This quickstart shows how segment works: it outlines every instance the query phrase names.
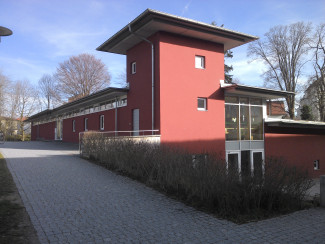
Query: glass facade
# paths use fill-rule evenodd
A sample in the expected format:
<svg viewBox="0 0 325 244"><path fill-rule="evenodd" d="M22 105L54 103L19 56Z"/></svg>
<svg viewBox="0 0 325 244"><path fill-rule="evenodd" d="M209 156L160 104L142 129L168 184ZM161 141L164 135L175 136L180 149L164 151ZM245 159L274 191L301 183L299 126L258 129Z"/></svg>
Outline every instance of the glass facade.
<svg viewBox="0 0 325 244"><path fill-rule="evenodd" d="M263 111L262 100L257 98L237 97L230 97L225 96L225 125L226 141L249 140L263 140Z"/></svg>
<svg viewBox="0 0 325 244"><path fill-rule="evenodd" d="M229 172L236 171L240 173L241 177L258 176L263 175L264 169L264 146L263 101L261 98L256 98L236 96L225 96L225 126L226 148L226 157L228 170Z"/></svg>

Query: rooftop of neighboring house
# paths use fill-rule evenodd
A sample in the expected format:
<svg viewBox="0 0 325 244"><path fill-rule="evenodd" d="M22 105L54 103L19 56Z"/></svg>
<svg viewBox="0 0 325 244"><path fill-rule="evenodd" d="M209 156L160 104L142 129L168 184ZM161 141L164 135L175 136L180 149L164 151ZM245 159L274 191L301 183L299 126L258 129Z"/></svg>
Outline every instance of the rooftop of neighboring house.
<svg viewBox="0 0 325 244"><path fill-rule="evenodd" d="M267 115L280 116L285 116L287 115L287 111L286 113L285 108L284 101L268 101L267 104Z"/></svg>

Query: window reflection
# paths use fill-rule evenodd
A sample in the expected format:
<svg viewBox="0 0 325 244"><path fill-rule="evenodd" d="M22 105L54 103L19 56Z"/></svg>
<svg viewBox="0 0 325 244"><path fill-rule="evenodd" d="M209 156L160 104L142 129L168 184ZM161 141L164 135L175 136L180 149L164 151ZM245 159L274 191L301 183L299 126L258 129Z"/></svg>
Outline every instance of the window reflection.
<svg viewBox="0 0 325 244"><path fill-rule="evenodd" d="M225 122L226 126L225 130L226 134L226 140L230 141L233 140L239 140L239 132L238 127L239 129L238 123L239 125L239 118L238 120L239 114L239 106L237 105L226 105L225 108L225 116L226 120Z"/></svg>
<svg viewBox="0 0 325 244"><path fill-rule="evenodd" d="M249 107L247 106L240 106L240 128L241 140L249 140L250 136L250 126L249 121L250 123L249 114Z"/></svg>
<svg viewBox="0 0 325 244"><path fill-rule="evenodd" d="M251 140L263 140L263 114L262 107L257 107L253 106L252 108L251 106L251 134L252 132Z"/></svg>

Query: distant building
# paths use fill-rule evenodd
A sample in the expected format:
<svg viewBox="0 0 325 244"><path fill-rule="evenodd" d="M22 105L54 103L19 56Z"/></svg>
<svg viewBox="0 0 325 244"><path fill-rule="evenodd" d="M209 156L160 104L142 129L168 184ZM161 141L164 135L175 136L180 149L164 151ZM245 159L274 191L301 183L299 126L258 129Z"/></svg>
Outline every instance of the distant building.
<svg viewBox="0 0 325 244"><path fill-rule="evenodd" d="M317 104L317 89L314 83L312 84L306 89L304 95L301 99L300 102L300 106L297 112L299 112L298 113L299 118L301 113L300 111L300 107L301 109L304 105L308 105L311 109L312 114L314 118L315 119L313 120L320 121L320 115L319 110ZM325 100L324 103L325 105ZM325 111L324 112L325 114Z"/></svg>
<svg viewBox="0 0 325 244"><path fill-rule="evenodd" d="M20 119L14 119L7 117L2 116L1 118L0 116L0 131L2 131L5 135L7 138L11 136L15 136L23 134L22 133L21 129L22 130L21 126ZM24 123L23 129L25 134L28 135L32 134L31 133L30 123ZM23 121L26 121L27 119L28 118L23 118Z"/></svg>
<svg viewBox="0 0 325 244"><path fill-rule="evenodd" d="M325 147L325 123L310 123L281 119L285 115L283 103L274 100L293 95L293 93L224 82L224 52L257 39L257 37L184 18L148 9L96 49L100 51L126 55L128 88L109 88L71 102L51 110L46 110L30 117L28 121L32 122L32 139L59 140L70 142L78 142L79 136L88 131L101 131L112 136L123 136L128 135L137 136L154 134L161 144L184 148L195 154L210 152L224 156L228 164L234 165L241 171L256 173L264 169L265 158L269 156L283 157L291 164L306 167L315 177L325 173L325 156L323 152ZM319 160L321 167L314 170L314 160Z"/></svg>
<svg viewBox="0 0 325 244"><path fill-rule="evenodd" d="M283 118L289 118L289 116L285 109L284 101L267 101L266 108L267 106L267 116L270 118L282 119Z"/></svg>

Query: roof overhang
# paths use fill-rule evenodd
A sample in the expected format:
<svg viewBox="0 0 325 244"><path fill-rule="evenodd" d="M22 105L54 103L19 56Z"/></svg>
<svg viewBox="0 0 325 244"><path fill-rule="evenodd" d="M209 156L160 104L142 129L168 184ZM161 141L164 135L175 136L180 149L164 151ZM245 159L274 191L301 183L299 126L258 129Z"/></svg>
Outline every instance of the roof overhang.
<svg viewBox="0 0 325 244"><path fill-rule="evenodd" d="M133 32L146 38L160 31L166 32L208 41L216 43L223 44L225 51L244 44L258 39L258 37L234 31L224 28L189 19L161 12L155 10L147 9L130 23L110 38L97 48L98 51L102 51L120 54L126 54L126 51L142 41L140 38L130 33L129 26Z"/></svg>
<svg viewBox="0 0 325 244"><path fill-rule="evenodd" d="M225 95L239 95L255 97L261 97L269 100L283 98L294 95L296 94L293 92L281 91L272 89L256 87L243 85L235 84L227 84L221 83L221 88L223 88L225 92Z"/></svg>
<svg viewBox="0 0 325 244"><path fill-rule="evenodd" d="M270 127L279 127L294 128L313 129L321 129L325 130L325 122L311 121L298 120L282 119L276 119L268 118L265 120L265 124Z"/></svg>
<svg viewBox="0 0 325 244"><path fill-rule="evenodd" d="M40 119L40 118L57 116L64 113L69 112L73 111L72 110L84 108L95 104L114 99L114 98L126 95L129 90L128 88L116 88L110 87L82 98L76 100L68 103L66 103L58 107L51 110L45 110L32 116L28 118L27 122L32 122L32 121Z"/></svg>

